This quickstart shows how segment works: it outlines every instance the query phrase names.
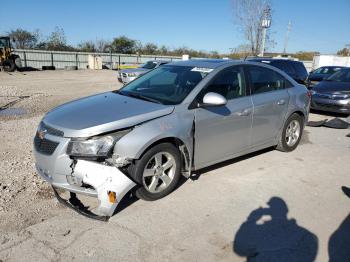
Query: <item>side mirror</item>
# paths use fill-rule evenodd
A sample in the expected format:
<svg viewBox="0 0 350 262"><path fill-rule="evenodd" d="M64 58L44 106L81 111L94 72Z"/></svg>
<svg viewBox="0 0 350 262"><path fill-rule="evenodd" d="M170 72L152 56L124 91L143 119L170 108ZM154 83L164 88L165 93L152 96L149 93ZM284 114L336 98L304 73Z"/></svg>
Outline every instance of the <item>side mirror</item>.
<svg viewBox="0 0 350 262"><path fill-rule="evenodd" d="M200 104L198 105L201 107L213 107L226 105L227 101L226 98L221 95L217 93L211 92L210 92L206 94L205 95L203 98L203 102Z"/></svg>

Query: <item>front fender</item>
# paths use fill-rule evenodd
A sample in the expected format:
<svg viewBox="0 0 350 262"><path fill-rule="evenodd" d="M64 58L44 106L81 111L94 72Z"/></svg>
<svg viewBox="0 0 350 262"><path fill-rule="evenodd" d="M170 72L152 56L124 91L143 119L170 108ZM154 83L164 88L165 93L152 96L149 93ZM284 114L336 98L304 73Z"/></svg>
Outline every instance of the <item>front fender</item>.
<svg viewBox="0 0 350 262"><path fill-rule="evenodd" d="M180 140L185 144L190 156L192 156L193 150L193 136L192 131L194 119L194 111L185 109L185 110L180 112L175 110L172 114L155 119L147 122L135 127L132 131L120 139L116 144L114 148L114 155L131 159L139 159L146 149L159 140L167 138L175 138Z"/></svg>

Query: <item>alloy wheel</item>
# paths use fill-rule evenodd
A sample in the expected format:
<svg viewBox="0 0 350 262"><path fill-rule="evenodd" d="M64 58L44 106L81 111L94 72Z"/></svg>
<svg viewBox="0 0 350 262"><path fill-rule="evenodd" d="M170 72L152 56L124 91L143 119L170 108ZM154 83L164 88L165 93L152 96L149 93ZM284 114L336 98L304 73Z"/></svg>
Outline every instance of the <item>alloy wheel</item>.
<svg viewBox="0 0 350 262"><path fill-rule="evenodd" d="M170 185L174 178L176 170L176 162L174 156L167 152L159 152L152 157L150 159L146 165L143 172L143 183L147 191L154 193L158 193L166 189Z"/></svg>
<svg viewBox="0 0 350 262"><path fill-rule="evenodd" d="M286 134L285 138L286 140L286 144L290 147L294 146L297 142L300 136L301 130L299 121L295 120L292 120L289 124L286 130Z"/></svg>

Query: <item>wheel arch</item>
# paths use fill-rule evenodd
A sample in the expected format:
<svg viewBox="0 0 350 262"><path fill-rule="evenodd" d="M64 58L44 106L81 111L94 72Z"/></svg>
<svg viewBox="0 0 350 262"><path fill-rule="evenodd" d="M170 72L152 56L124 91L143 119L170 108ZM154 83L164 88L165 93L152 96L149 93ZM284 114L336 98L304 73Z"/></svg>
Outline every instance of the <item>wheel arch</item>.
<svg viewBox="0 0 350 262"><path fill-rule="evenodd" d="M190 152L188 147L184 141L177 137L171 136L167 136L169 137L163 137L153 141L144 148L140 154L139 158L141 158L148 150L157 145L163 143L169 143L173 145L179 150L181 157L181 164L182 169L181 171L184 176L188 175L191 169L191 161Z"/></svg>
<svg viewBox="0 0 350 262"><path fill-rule="evenodd" d="M305 113L301 110L295 110L293 111L289 114L289 115L287 119L294 114L296 114L302 117L303 118L303 122L305 126L305 122L307 118L306 117Z"/></svg>

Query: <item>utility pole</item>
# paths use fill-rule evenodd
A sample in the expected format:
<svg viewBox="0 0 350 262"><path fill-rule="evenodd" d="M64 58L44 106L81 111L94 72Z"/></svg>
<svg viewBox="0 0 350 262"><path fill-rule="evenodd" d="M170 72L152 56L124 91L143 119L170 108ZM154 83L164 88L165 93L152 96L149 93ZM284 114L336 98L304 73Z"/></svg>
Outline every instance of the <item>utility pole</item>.
<svg viewBox="0 0 350 262"><path fill-rule="evenodd" d="M266 33L267 29L271 26L271 8L268 6L267 6L264 11L264 13L261 21L262 33L262 40L260 56L264 56L265 47L266 37Z"/></svg>
<svg viewBox="0 0 350 262"><path fill-rule="evenodd" d="M285 38L284 47L283 54L286 54L287 46L288 46L289 34L291 30L291 21L289 21L286 34Z"/></svg>

